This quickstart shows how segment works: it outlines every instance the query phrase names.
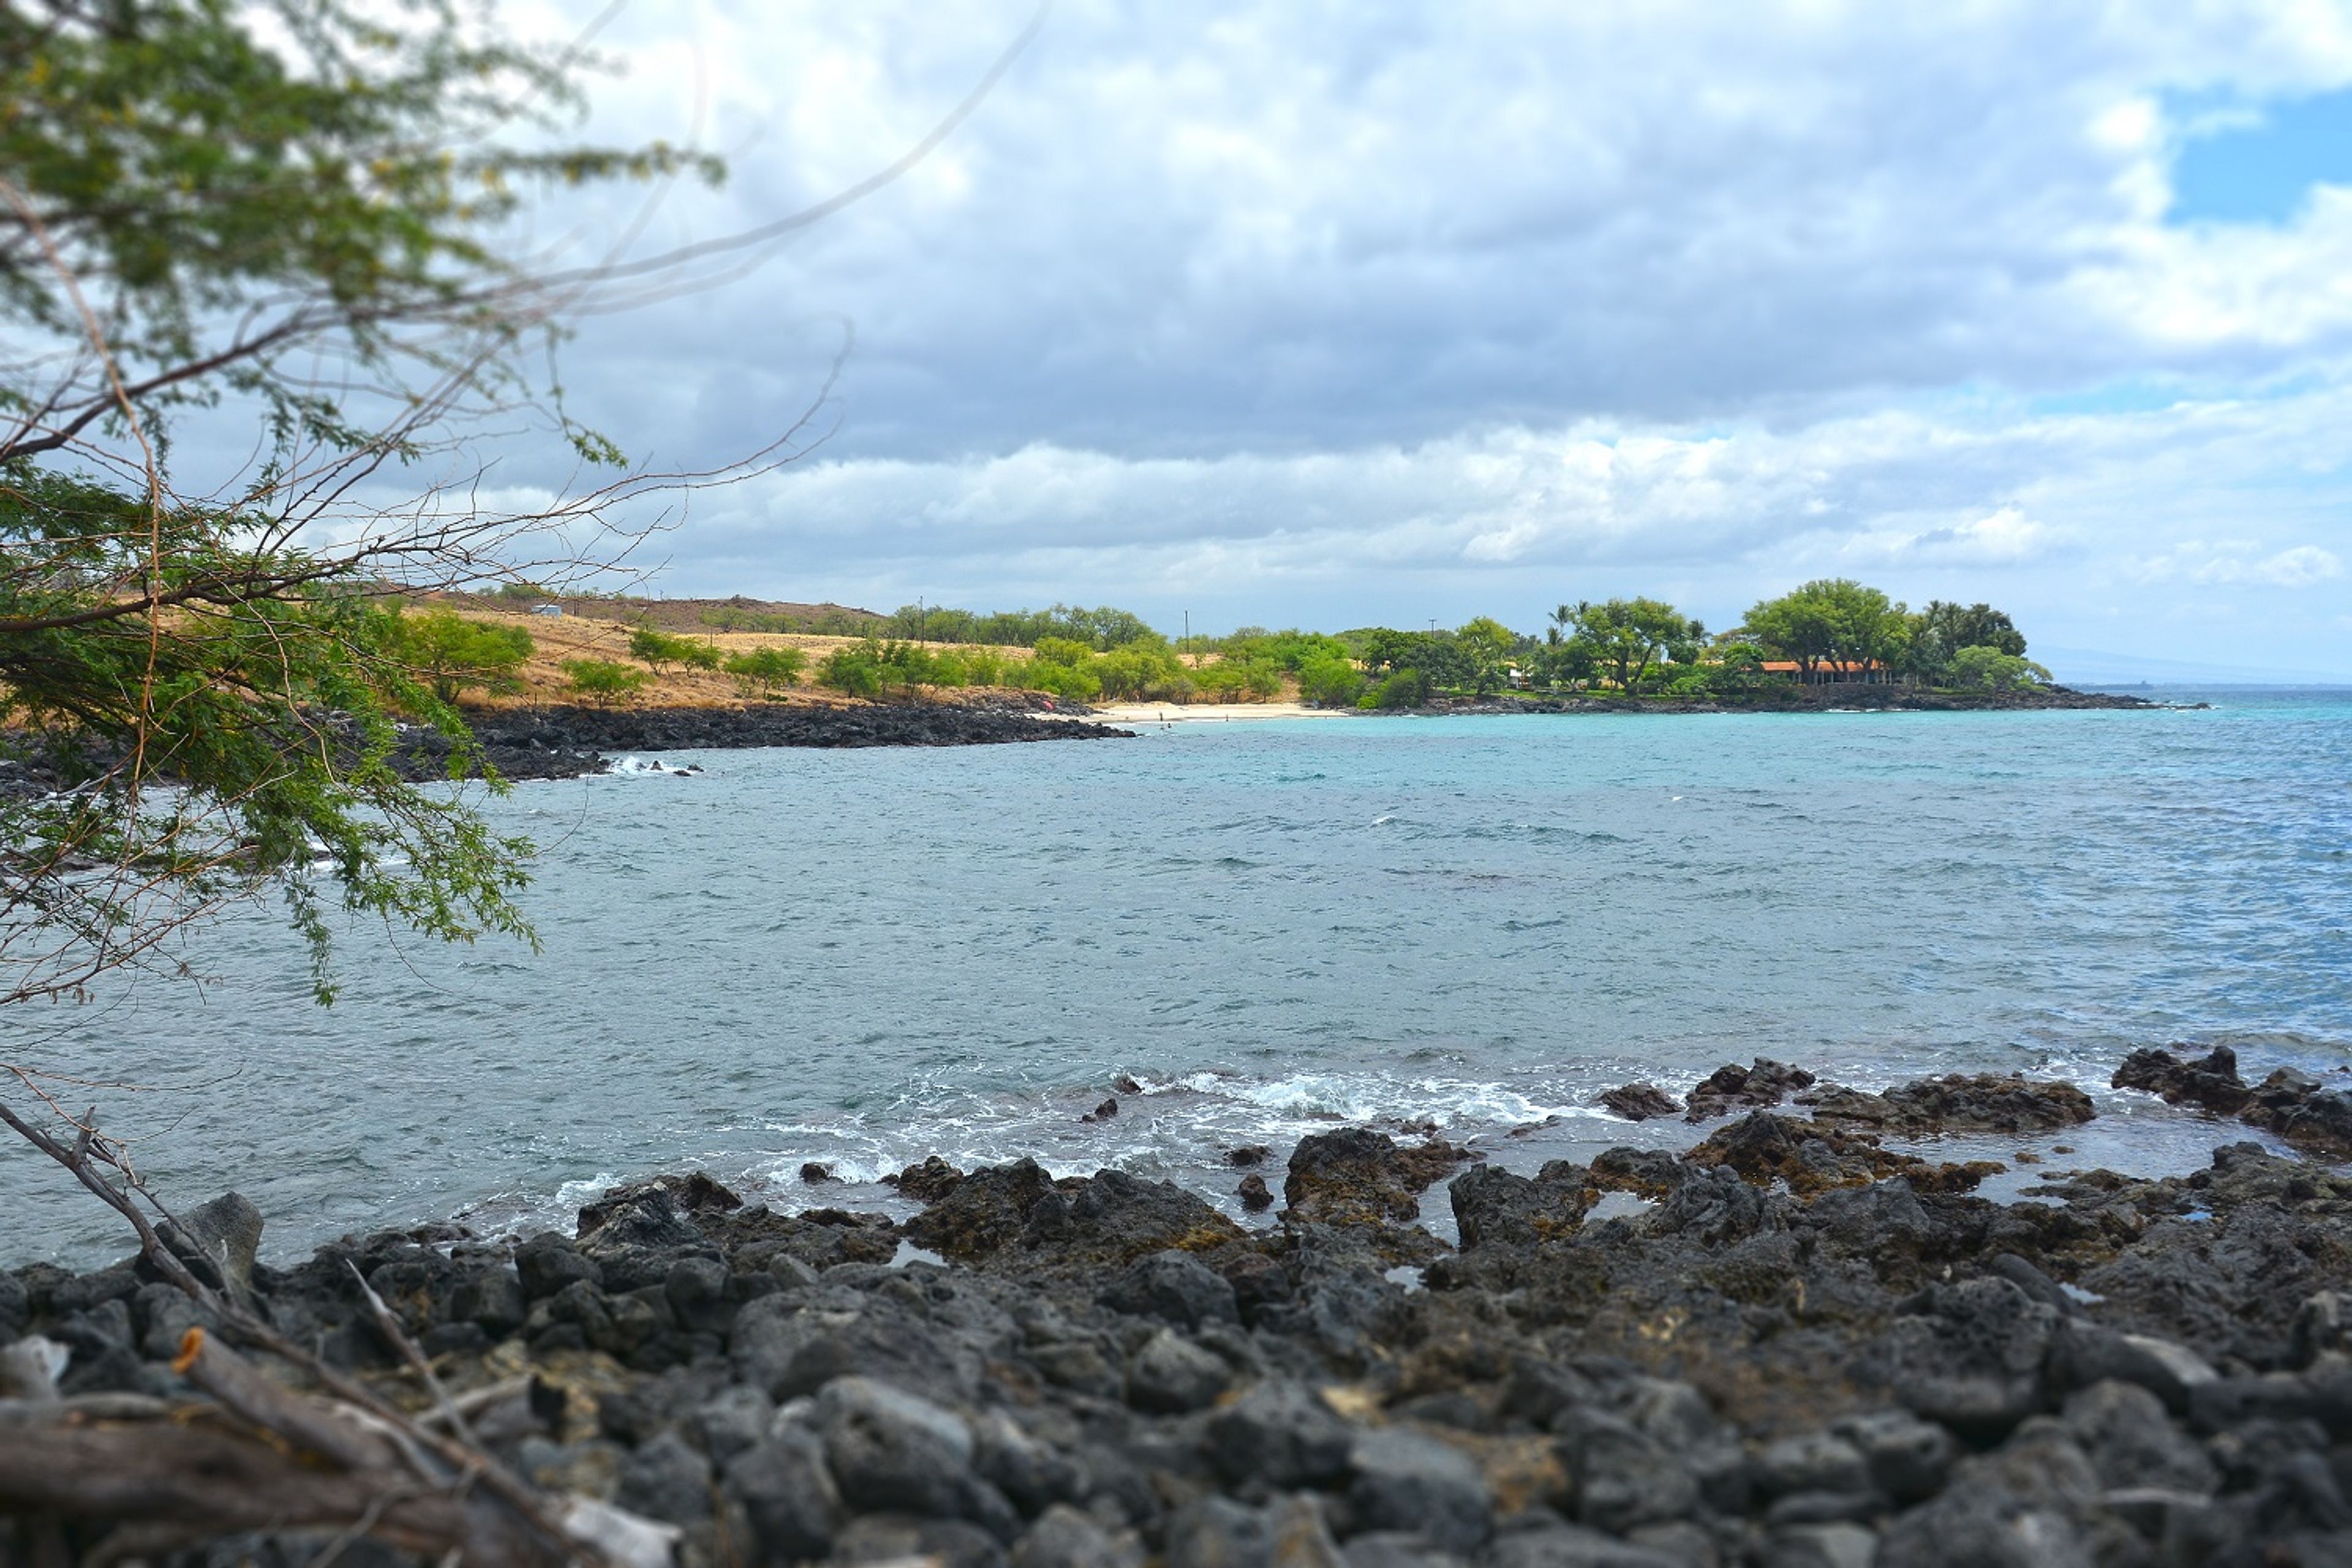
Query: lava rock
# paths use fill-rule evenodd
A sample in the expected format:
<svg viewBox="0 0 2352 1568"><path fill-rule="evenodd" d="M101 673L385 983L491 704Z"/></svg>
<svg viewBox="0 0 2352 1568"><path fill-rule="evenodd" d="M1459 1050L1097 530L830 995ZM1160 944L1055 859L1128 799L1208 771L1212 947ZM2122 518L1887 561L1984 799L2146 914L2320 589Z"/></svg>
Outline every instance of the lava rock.
<svg viewBox="0 0 2352 1568"><path fill-rule="evenodd" d="M1696 1086L1687 1098L1686 1120L1695 1123L1727 1115L1739 1109L1776 1106L1797 1090L1811 1087L1816 1080L1810 1071L1759 1057L1748 1068L1727 1063Z"/></svg>
<svg viewBox="0 0 2352 1568"><path fill-rule="evenodd" d="M1465 1251L1490 1244L1526 1248L1575 1232L1601 1195L1586 1168L1563 1161L1548 1162L1532 1180L1492 1166L1479 1166L1459 1174L1449 1184L1448 1193Z"/></svg>
<svg viewBox="0 0 2352 1568"><path fill-rule="evenodd" d="M1218 1356L1193 1344L1168 1329L1156 1331L1130 1358L1127 1379L1128 1398L1139 1410L1175 1415L1207 1407L1233 1381L1232 1369Z"/></svg>
<svg viewBox="0 0 2352 1568"><path fill-rule="evenodd" d="M1098 1300L1114 1310L1138 1316L1155 1317L1193 1331L1209 1321L1240 1322L1240 1314L1234 1287L1190 1254L1168 1250L1140 1258L1127 1267L1102 1292Z"/></svg>
<svg viewBox="0 0 2352 1568"><path fill-rule="evenodd" d="M1255 1480L1279 1490L1334 1484L1348 1474L1352 1436L1349 1429L1309 1385L1285 1379L1262 1382L1210 1417L1205 1431L1207 1457L1214 1468L1234 1485Z"/></svg>
<svg viewBox="0 0 2352 1568"><path fill-rule="evenodd" d="M1643 1080L1622 1085L1605 1091L1598 1098L1601 1106L1627 1120L1634 1122L1677 1114L1684 1110L1684 1103L1654 1084Z"/></svg>
<svg viewBox="0 0 2352 1568"><path fill-rule="evenodd" d="M1492 1531L1493 1497L1477 1466L1462 1451L1406 1429L1390 1428L1368 1432L1354 1442L1348 1459L1353 1473L1349 1496L1353 1517L1360 1529L1413 1531L1437 1545L1465 1552L1479 1546Z"/></svg>

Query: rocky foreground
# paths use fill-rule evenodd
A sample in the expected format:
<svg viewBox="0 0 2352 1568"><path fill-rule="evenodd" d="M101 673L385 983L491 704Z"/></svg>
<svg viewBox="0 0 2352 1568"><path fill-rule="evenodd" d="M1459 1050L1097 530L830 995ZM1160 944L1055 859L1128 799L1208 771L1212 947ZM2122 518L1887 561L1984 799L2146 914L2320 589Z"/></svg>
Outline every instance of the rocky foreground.
<svg viewBox="0 0 2352 1568"><path fill-rule="evenodd" d="M188 1217L178 1245L285 1333L415 1409L426 1398L366 1309L363 1278L422 1349L482 1445L543 1486L607 1500L686 1563L1345 1565L1349 1568L1812 1568L2352 1563L2352 1179L2315 1159L2235 1142L2193 1174L2153 1181L2070 1172L2006 1205L1970 1195L1989 1166L1939 1164L1883 1147L1883 1135L1965 1130L2049 1137L2094 1115L2091 1100L2068 1085L1948 1077L1866 1095L1765 1062L1719 1072L1685 1100L1642 1084L1617 1092L1650 1113L1721 1121L1686 1154L1631 1148L1519 1176L1447 1142L1347 1127L1305 1140L1289 1157L1276 1224L1249 1232L1192 1193L1114 1172L1055 1180L1030 1161L962 1173L933 1160L898 1179L915 1217L756 1208L700 1174L622 1187L580 1211L576 1234L490 1240L449 1226L341 1241L290 1269L257 1264L259 1216L233 1196ZM206 1403L182 1377L205 1314L141 1264L76 1276L41 1265L0 1277L0 1375L18 1380L0 1418L0 1557L35 1560L34 1506L47 1506L49 1556L308 1562L335 1532L143 1551L123 1520L24 1492L36 1409L58 1434L160 1411L200 1427ZM2330 1159L2352 1097L2310 1080L2239 1087L2233 1060L2147 1052L2126 1069L2159 1089L2228 1103ZM1440 1181L1460 1232L1456 1249L1416 1224ZM384 1548L342 1541L340 1560L385 1559ZM1266 1152L1239 1149L1236 1173L1249 1185Z"/></svg>

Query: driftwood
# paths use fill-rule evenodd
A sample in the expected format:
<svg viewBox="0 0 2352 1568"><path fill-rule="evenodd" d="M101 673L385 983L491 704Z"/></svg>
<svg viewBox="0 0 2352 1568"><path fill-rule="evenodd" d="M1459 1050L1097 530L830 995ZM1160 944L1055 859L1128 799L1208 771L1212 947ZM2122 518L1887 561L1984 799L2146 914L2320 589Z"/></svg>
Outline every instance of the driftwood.
<svg viewBox="0 0 2352 1568"><path fill-rule="evenodd" d="M499 1568L581 1563L592 1568L667 1568L678 1531L581 1496L545 1493L475 1442L467 1405L450 1397L397 1319L363 1279L359 1282L379 1331L416 1374L436 1408L425 1421L414 1417L280 1333L228 1290L214 1289L176 1255L132 1195L153 1203L110 1141L85 1132L69 1146L0 1107L0 1120L49 1154L133 1226L148 1266L215 1314L220 1331L190 1329L173 1368L208 1399L173 1405L128 1394L59 1400L46 1342L25 1344L0 1374L0 1517L14 1517L34 1568L65 1568L68 1531L85 1544L83 1561L102 1564L143 1559L223 1536L257 1531L333 1532L318 1561L330 1561L362 1535L446 1561ZM312 1386L307 1393L282 1384L225 1342L230 1340L286 1363ZM101 1165L121 1172L121 1185L106 1178Z"/></svg>

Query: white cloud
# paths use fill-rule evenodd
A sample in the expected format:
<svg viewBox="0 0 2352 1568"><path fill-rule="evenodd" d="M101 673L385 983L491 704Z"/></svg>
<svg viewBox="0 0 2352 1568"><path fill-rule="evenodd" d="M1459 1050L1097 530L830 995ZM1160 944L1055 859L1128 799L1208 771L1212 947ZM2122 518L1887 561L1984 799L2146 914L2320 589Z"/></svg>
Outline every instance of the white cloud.
<svg viewBox="0 0 2352 1568"><path fill-rule="evenodd" d="M1729 597L1796 573L1870 573L1916 596L1968 582L2084 621L2084 639L2168 624L2190 590L2252 594L2328 581L2347 548L2340 436L2352 342L2352 193L2323 191L2286 226L2167 226L2170 160L2192 129L2169 104L2328 89L2352 81L2352 10L2300 0L2212 0L2159 8L1786 5L1341 5L1339 0L1067 0L990 102L913 178L797 241L746 283L593 330L572 352L572 404L638 449L681 460L745 449L797 409L831 349L830 314L854 320L859 339L826 460L709 505L676 541L676 584L802 595L1226 599L1279 617L1282 592L1361 620L1415 593L1504 599L1579 573ZM705 235L827 195L893 158L960 95L1029 16L1029 0L877 0L870 5L625 13L614 129L682 136L700 115L738 171L729 194L664 207L653 240ZM2041 415L2034 400L2119 386L2164 389L2159 413ZM2336 628L2269 618L2266 631L2337 638Z"/></svg>

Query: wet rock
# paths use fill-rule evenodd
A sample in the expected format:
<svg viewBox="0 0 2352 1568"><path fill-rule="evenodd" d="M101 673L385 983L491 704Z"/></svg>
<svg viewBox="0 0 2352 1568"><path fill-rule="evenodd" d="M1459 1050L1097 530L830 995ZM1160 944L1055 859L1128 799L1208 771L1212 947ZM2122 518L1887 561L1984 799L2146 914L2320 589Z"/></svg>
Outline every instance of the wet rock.
<svg viewBox="0 0 2352 1568"><path fill-rule="evenodd" d="M1908 1135L1955 1132L2021 1133L2048 1131L2093 1120L2096 1110L2089 1097L2071 1083L2026 1079L2015 1075L1951 1075L1910 1081L1874 1094L1832 1086L1797 1095L1797 1101L1809 1107L1816 1121Z"/></svg>
<svg viewBox="0 0 2352 1568"><path fill-rule="evenodd" d="M1870 1135L1846 1132L1759 1110L1720 1128L1682 1157L1686 1164L1704 1170L1727 1164L1748 1182L1764 1186L1779 1180L1801 1197L1838 1187L1865 1184L1893 1175L1924 1173L1927 1163L1885 1151Z"/></svg>
<svg viewBox="0 0 2352 1568"><path fill-rule="evenodd" d="M935 1155L928 1157L919 1164L908 1167L894 1176L886 1176L883 1180L898 1188L902 1196L927 1204L934 1204L948 1195L963 1178L963 1173Z"/></svg>
<svg viewBox="0 0 2352 1568"><path fill-rule="evenodd" d="M1094 1110L1080 1118L1082 1121L1091 1123L1110 1120L1117 1117L1119 1111L1119 1101L1114 1097L1109 1097L1097 1105Z"/></svg>
<svg viewBox="0 0 2352 1568"><path fill-rule="evenodd" d="M1231 1165L1241 1168L1256 1167L1268 1162L1272 1156L1272 1150L1265 1144L1251 1144L1234 1147L1223 1152L1226 1162Z"/></svg>
<svg viewBox="0 0 2352 1568"><path fill-rule="evenodd" d="M1098 1300L1114 1310L1138 1316L1156 1317L1192 1331L1209 1321L1240 1322L1240 1316L1234 1287L1198 1259L1184 1252L1166 1251L1135 1260L1104 1289Z"/></svg>
<svg viewBox="0 0 2352 1568"><path fill-rule="evenodd" d="M1605 1091L1599 1097L1599 1104L1632 1122L1677 1114L1685 1109L1682 1101L1649 1081L1643 1080L1624 1084Z"/></svg>
<svg viewBox="0 0 2352 1568"><path fill-rule="evenodd" d="M1275 1199L1262 1174L1253 1172L1243 1178L1235 1188L1245 1212L1261 1213L1272 1206Z"/></svg>
<svg viewBox="0 0 2352 1568"><path fill-rule="evenodd" d="M602 1199L580 1209L576 1238L583 1253L602 1259L623 1252L674 1250L705 1244L706 1235L680 1208L673 1186L656 1181L608 1190ZM714 1203L709 1206L724 1210L729 1205Z"/></svg>
<svg viewBox="0 0 2352 1568"><path fill-rule="evenodd" d="M1811 1087L1816 1080L1811 1072L1759 1057L1749 1068L1726 1065L1697 1085L1687 1098L1686 1120L1694 1123L1727 1115L1739 1110L1775 1106L1798 1090Z"/></svg>
<svg viewBox="0 0 2352 1568"><path fill-rule="evenodd" d="M31 1308L29 1294L21 1279L14 1275L0 1272L0 1341L23 1332L31 1319Z"/></svg>
<svg viewBox="0 0 2352 1568"><path fill-rule="evenodd" d="M1349 1127L1303 1139L1291 1157L1283 1192L1288 1213L1299 1219L1322 1224L1377 1226L1416 1219L1421 1210L1415 1194L1474 1155L1433 1134L1417 1146L1401 1146L1387 1135L1370 1129Z"/></svg>
<svg viewBox="0 0 2352 1568"><path fill-rule="evenodd" d="M1234 1485L1255 1480L1279 1490L1334 1484L1348 1474L1351 1433L1310 1386L1294 1380L1266 1380L1251 1388L1237 1401L1214 1413L1206 1427L1206 1457L1216 1470Z"/></svg>
<svg viewBox="0 0 2352 1568"><path fill-rule="evenodd" d="M1348 1459L1353 1474L1348 1499L1359 1528L1414 1531L1438 1546L1466 1552L1481 1544L1491 1531L1493 1506L1488 1488L1477 1466L1462 1451L1405 1429L1390 1428L1368 1432L1354 1442Z"/></svg>
<svg viewBox="0 0 2352 1568"><path fill-rule="evenodd" d="M1671 1151L1621 1147L1608 1150L1594 1158L1590 1168L1591 1180L1604 1190L1620 1191L1652 1199L1663 1198L1691 1176L1693 1170Z"/></svg>
<svg viewBox="0 0 2352 1568"><path fill-rule="evenodd" d="M1149 1184L1118 1170L1104 1170L1090 1178L1055 1182L1033 1161L974 1171L904 1227L911 1239L950 1258L976 1266L1074 1274L1088 1272L1156 1251L1209 1247L1242 1238L1241 1229L1198 1195L1166 1182Z"/></svg>
<svg viewBox="0 0 2352 1568"><path fill-rule="evenodd" d="M2252 1092L2240 1078L2234 1051L2225 1046L2217 1046L2205 1057L2191 1062L2163 1049L2150 1048L2132 1052L2111 1077L2111 1088L2140 1089L2157 1094L2168 1103L2190 1105L2221 1116L2233 1117L2252 1101Z"/></svg>
<svg viewBox="0 0 2352 1568"><path fill-rule="evenodd" d="M1585 1168L1563 1160L1547 1163L1532 1180L1492 1166L1477 1166L1455 1177L1447 1188L1465 1251L1491 1243L1507 1247L1528 1247L1575 1232L1601 1194Z"/></svg>
<svg viewBox="0 0 2352 1568"><path fill-rule="evenodd" d="M828 1163L812 1161L803 1163L799 1169L800 1179L806 1184L822 1184L835 1180L833 1167Z"/></svg>

